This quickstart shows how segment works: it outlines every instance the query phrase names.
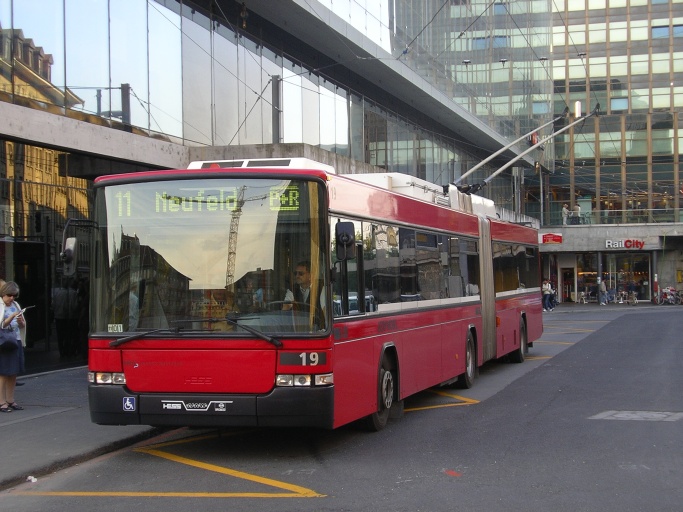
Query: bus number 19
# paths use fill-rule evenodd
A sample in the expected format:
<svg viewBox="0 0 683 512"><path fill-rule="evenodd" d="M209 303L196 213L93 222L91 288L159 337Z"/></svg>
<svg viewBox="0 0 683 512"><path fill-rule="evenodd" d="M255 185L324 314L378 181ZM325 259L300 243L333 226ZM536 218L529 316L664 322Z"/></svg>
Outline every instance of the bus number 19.
<svg viewBox="0 0 683 512"><path fill-rule="evenodd" d="M319 364L319 355L317 352L307 353L303 352L299 356L301 359L303 366L315 366Z"/></svg>

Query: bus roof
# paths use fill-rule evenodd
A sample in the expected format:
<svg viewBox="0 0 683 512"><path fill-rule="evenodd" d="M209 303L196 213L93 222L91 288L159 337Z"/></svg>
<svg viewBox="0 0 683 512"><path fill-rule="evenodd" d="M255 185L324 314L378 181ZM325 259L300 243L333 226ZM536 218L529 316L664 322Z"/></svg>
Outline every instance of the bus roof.
<svg viewBox="0 0 683 512"><path fill-rule="evenodd" d="M382 172L378 173L348 174L338 175L343 178L367 184L378 188L461 212L469 213L482 217L497 218L496 208L493 201L484 197L460 192L456 187L438 185L407 174L395 172ZM222 169L287 169L305 171L316 171L333 175L337 175L335 167L303 157L268 158L194 161L186 168L192 173ZM170 171L142 171L144 172L121 175L110 175L97 178L96 185L114 179L125 179L133 181L148 179Z"/></svg>
<svg viewBox="0 0 683 512"><path fill-rule="evenodd" d="M406 174L394 172L384 173L344 174L345 178L373 185L377 187L421 200L484 217L496 218L495 204L489 199L479 196L460 193L455 187L444 187ZM306 158L300 157L292 158L268 158L201 161L194 161L189 164L188 169L228 168L282 168L315 169L336 175L335 167Z"/></svg>
<svg viewBox="0 0 683 512"><path fill-rule="evenodd" d="M483 217L496 218L495 206L492 200L480 196L461 193L453 186L442 186L402 173L391 172L389 173L355 174L344 175L348 178L377 186L381 188L424 201L436 204L460 211L474 214Z"/></svg>
<svg viewBox="0 0 683 512"><path fill-rule="evenodd" d="M334 167L326 164L309 159L300 157L293 158L272 158L250 159L219 160L205 161L193 161L188 165L188 169L205 169L214 167L225 168L283 168L314 169L321 170L332 174L336 174Z"/></svg>

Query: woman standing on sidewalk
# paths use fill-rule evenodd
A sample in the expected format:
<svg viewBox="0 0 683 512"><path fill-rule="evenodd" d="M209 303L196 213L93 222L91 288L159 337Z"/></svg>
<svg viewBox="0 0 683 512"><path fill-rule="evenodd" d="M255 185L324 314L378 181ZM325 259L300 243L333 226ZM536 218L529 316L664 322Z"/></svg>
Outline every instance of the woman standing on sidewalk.
<svg viewBox="0 0 683 512"><path fill-rule="evenodd" d="M17 375L24 371L24 348L26 323L19 304L14 301L19 295L19 286L11 281L0 285L0 328L11 329L19 341L19 348L10 352L0 352L0 413L7 413L24 408L15 402L14 394L16 385Z"/></svg>

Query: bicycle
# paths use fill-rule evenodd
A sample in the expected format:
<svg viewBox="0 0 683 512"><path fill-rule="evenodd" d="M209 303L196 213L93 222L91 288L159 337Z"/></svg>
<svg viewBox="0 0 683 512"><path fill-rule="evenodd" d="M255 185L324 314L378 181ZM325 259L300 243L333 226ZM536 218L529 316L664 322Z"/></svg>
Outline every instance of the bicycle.
<svg viewBox="0 0 683 512"><path fill-rule="evenodd" d="M629 291L626 298L626 303L630 305L636 305L638 304L638 300L637 293L634 291Z"/></svg>
<svg viewBox="0 0 683 512"><path fill-rule="evenodd" d="M665 304L671 304L680 305L682 301L681 295L672 287L666 287L662 288L660 292L655 294L653 298L656 305L660 305Z"/></svg>

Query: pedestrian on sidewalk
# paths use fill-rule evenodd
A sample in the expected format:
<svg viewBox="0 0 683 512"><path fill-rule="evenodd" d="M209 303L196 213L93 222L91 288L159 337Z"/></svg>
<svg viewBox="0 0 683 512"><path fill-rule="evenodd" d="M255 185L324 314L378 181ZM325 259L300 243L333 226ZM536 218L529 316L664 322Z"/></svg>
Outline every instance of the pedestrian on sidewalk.
<svg viewBox="0 0 683 512"><path fill-rule="evenodd" d="M604 280L601 280L599 287L600 303L600 305L606 305L607 299L607 292L606 285Z"/></svg>
<svg viewBox="0 0 683 512"><path fill-rule="evenodd" d="M10 352L0 352L0 413L7 413L23 409L23 407L17 404L14 395L16 386L17 374L24 372L24 350L26 335L26 323L20 306L15 300L19 295L19 286L14 282L10 281L0 285L0 328L11 329L19 341L17 349Z"/></svg>
<svg viewBox="0 0 683 512"><path fill-rule="evenodd" d="M552 287L548 279L544 279L542 285L543 311L552 311L553 309L551 302L553 292Z"/></svg>

